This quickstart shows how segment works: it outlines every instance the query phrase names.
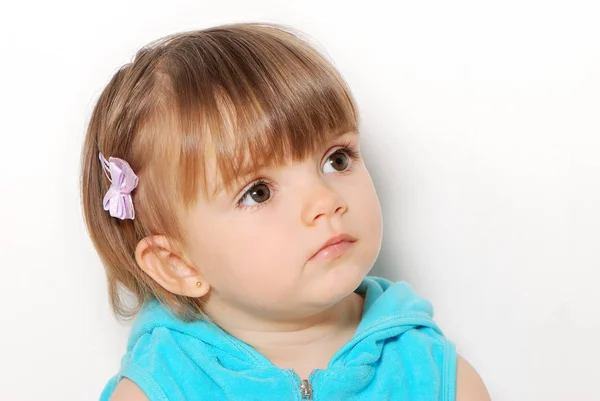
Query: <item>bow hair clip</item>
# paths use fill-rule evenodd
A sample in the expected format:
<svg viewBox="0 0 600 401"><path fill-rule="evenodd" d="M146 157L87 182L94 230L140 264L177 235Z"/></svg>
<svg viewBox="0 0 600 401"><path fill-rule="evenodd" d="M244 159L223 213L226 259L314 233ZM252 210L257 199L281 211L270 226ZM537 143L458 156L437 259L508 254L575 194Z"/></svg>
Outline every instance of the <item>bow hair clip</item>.
<svg viewBox="0 0 600 401"><path fill-rule="evenodd" d="M133 171L127 162L119 158L110 157L107 161L100 152L99 157L104 173L111 183L111 185L104 197L103 202L104 210L109 211L110 215L122 220L127 219L133 220L135 216L131 193L138 185L138 178Z"/></svg>

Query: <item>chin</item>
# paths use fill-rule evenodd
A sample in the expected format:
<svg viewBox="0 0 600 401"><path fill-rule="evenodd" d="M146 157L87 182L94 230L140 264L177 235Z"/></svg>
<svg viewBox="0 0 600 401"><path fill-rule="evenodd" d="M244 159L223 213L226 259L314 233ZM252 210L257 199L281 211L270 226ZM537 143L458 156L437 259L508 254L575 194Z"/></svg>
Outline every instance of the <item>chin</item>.
<svg viewBox="0 0 600 401"><path fill-rule="evenodd" d="M359 261L348 261L344 262L340 261L337 265L330 268L317 278L319 284L315 284L314 295L325 303L335 303L349 295L359 286L363 279L373 267L373 263L365 267L363 263L356 263Z"/></svg>

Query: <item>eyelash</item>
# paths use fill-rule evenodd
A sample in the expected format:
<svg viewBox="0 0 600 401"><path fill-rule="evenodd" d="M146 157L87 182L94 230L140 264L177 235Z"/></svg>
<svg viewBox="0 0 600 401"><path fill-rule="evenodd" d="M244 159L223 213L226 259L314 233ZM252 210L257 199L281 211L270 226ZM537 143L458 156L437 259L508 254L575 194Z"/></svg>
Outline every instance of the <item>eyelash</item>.
<svg viewBox="0 0 600 401"><path fill-rule="evenodd" d="M343 173L351 171L354 164L360 157L359 153L355 146L351 142L346 142L340 146L336 147L333 151L329 153L327 157L328 157L335 153L339 151L346 153L351 160L351 164L349 168L341 173Z"/></svg>
<svg viewBox="0 0 600 401"><path fill-rule="evenodd" d="M236 203L236 209L251 209L257 210L267 205L271 200L273 196L270 196L269 199L264 202L255 205L247 206L242 204L243 200L247 197L250 191L257 186L262 185L267 185L272 195L275 191L272 190L273 182L262 178L254 181L247 186L239 200ZM360 158L359 153L354 145L350 142L346 142L340 145L339 145L329 152L324 159L325 160L335 153L341 151L347 155L350 159L351 163L349 168L341 172L343 174L352 171L354 163Z"/></svg>
<svg viewBox="0 0 600 401"><path fill-rule="evenodd" d="M271 195L275 192L272 187L274 182L263 179L258 179L250 184L247 188L243 193L239 200L236 203L236 209L253 209L257 210L269 203L272 198L272 196L264 202L254 205L248 206L242 204L243 200L248 196L251 190L257 186L262 185L268 185Z"/></svg>

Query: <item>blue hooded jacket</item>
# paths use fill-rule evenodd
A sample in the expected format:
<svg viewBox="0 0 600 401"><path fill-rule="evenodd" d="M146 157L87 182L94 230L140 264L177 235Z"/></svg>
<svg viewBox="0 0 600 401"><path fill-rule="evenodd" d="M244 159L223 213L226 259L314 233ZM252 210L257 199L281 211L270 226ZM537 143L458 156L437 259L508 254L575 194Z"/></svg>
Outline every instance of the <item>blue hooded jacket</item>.
<svg viewBox="0 0 600 401"><path fill-rule="evenodd" d="M225 332L216 325L205 321L182 322L155 301L144 306L133 326L119 372L108 382L99 400L108 401L121 378L127 377L138 385L151 401L298 400L332 401L368 400L454 401L456 384L456 350L433 321L433 311L430 303L417 295L406 282L393 283L385 279L367 276L355 291L365 297L362 319L353 338L334 355L326 370L314 370L308 380L300 380L293 370L279 368L250 346Z"/></svg>

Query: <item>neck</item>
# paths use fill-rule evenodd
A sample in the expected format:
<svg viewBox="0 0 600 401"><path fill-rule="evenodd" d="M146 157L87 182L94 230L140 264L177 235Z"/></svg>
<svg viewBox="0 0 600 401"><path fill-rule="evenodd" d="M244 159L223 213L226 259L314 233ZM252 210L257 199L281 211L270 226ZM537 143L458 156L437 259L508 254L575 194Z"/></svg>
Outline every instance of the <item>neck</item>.
<svg viewBox="0 0 600 401"><path fill-rule="evenodd" d="M294 368L294 365L310 363L317 364L313 368L324 367L337 350L352 338L361 319L364 300L362 296L352 293L330 308L319 313L300 320L283 322L279 321L268 322L263 319L259 320L239 319L221 319L210 316L218 324L227 332L250 345L276 365L285 368ZM304 370L303 367L296 370Z"/></svg>

